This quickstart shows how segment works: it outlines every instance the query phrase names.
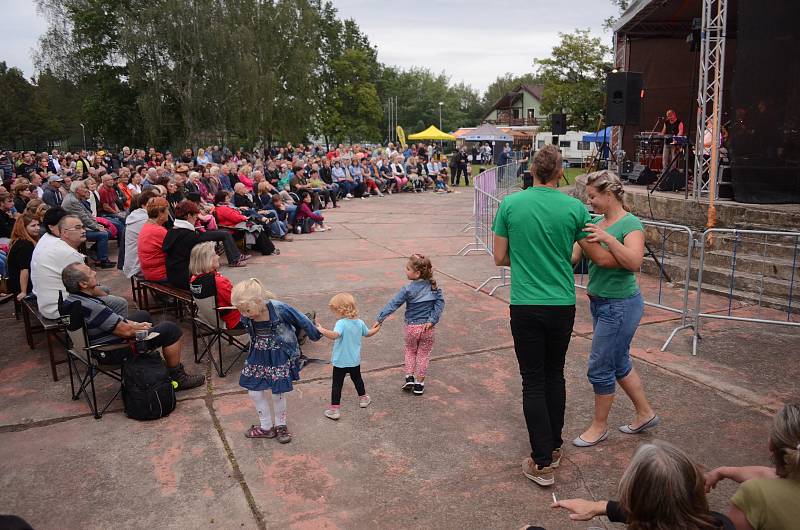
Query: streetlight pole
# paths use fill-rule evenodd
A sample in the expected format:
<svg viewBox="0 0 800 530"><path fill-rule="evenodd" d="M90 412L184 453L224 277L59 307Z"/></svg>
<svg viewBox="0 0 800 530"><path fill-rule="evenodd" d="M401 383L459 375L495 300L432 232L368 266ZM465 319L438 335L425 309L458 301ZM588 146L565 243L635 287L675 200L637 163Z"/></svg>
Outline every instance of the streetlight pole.
<svg viewBox="0 0 800 530"><path fill-rule="evenodd" d="M82 126L83 144L83 148L85 152L86 149L86 144L85 131L85 127L83 123L80 123L81 128Z"/></svg>
<svg viewBox="0 0 800 530"><path fill-rule="evenodd" d="M439 103L438 101L439 111L439 128L441 131L442 125L442 109L443 103L441 100Z"/></svg>

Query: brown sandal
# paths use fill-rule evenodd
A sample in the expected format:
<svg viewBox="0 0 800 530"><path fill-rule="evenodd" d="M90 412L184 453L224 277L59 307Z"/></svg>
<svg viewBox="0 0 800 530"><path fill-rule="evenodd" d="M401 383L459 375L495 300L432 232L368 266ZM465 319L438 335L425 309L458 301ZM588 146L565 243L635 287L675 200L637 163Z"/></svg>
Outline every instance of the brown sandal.
<svg viewBox="0 0 800 530"><path fill-rule="evenodd" d="M274 427L272 427L269 429L265 430L259 426L255 425L251 425L250 429L245 433L245 437L250 438L275 438L277 433Z"/></svg>

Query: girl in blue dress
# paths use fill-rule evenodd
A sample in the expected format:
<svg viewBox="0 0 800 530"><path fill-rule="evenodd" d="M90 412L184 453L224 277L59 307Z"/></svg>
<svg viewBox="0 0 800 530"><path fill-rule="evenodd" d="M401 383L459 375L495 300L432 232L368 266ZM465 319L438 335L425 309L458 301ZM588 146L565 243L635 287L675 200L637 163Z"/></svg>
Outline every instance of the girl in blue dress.
<svg viewBox="0 0 800 530"><path fill-rule="evenodd" d="M289 443L292 439L286 425L286 394L293 389L292 382L299 380L300 364L300 351L295 330L303 329L311 340L316 341L322 337L312 321L293 307L274 299L274 295L265 289L257 279L250 279L235 284L231 296L232 302L241 313L241 320L250 337L250 350L241 373L239 385L247 389L259 416L260 425L252 425L244 435L249 438L276 438L281 443ZM274 409L274 419L270 409L270 400Z"/></svg>

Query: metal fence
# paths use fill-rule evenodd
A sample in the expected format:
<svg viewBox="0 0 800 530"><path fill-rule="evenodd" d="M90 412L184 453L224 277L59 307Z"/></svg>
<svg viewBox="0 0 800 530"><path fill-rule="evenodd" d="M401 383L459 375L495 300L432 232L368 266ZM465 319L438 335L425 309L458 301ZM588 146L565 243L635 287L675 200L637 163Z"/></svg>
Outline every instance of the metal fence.
<svg viewBox="0 0 800 530"><path fill-rule="evenodd" d="M680 321L665 340L661 352L667 348L678 332L689 329L693 331L692 354L697 355L702 320L707 319L781 326L800 327L800 292L796 283L800 278L800 232L759 230L745 230L716 228L707 230L697 239L694 231L687 226L642 219L646 237L646 253L640 272L640 285L646 305L681 316ZM494 256L492 223L503 198L522 189L518 164L487 169L475 178L473 218L475 241L462 248L459 255L480 252ZM500 267L498 274L490 277L475 289L480 291L492 282L499 281L488 293L492 296L498 288L510 285L511 271L509 267ZM586 288L585 274L580 272L576 274L576 288ZM690 292L695 289L694 305L690 308ZM697 271L696 283L692 279L693 270ZM703 298L712 294L716 297Z"/></svg>
<svg viewBox="0 0 800 530"><path fill-rule="evenodd" d="M702 319L710 319L761 324L800 327L799 293L795 284L800 272L800 232L726 229L709 229L703 233L698 244L700 252L694 313L692 352L696 356ZM723 298L726 307L704 313L702 303L704 294L712 293ZM733 314L737 309L741 309L740 314Z"/></svg>
<svg viewBox="0 0 800 530"><path fill-rule="evenodd" d="M642 219L646 236L646 254L640 273L647 273L649 280L640 282L645 305L680 315L679 323L671 332L660 350L665 350L679 331L696 327L696 320L691 318L689 306L693 257L696 247L694 232L687 226ZM475 177L473 223L475 231L475 240L458 251L461 256L480 251L494 257L492 224L498 209L504 197L521 190L520 164L514 163L505 166L490 168ZM483 281L475 290L480 291L493 282L500 282L488 292L492 296L498 288L510 286L511 267L499 267L499 272ZM576 274L576 288L585 288L585 274L580 272Z"/></svg>

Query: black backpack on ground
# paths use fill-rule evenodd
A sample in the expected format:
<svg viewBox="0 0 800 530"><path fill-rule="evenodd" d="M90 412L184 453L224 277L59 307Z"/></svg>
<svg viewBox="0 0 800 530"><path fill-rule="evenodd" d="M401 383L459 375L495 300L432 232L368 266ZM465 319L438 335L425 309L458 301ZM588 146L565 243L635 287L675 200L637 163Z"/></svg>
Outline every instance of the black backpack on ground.
<svg viewBox="0 0 800 530"><path fill-rule="evenodd" d="M168 370L157 351L130 357L124 366L122 380L122 396L125 412L128 417L142 421L158 419L168 415L176 408L176 396Z"/></svg>
<svg viewBox="0 0 800 530"><path fill-rule="evenodd" d="M314 227L315 221L310 218L305 218L300 222L301 232L303 234L307 234L312 232Z"/></svg>

